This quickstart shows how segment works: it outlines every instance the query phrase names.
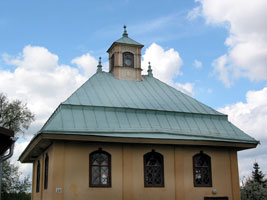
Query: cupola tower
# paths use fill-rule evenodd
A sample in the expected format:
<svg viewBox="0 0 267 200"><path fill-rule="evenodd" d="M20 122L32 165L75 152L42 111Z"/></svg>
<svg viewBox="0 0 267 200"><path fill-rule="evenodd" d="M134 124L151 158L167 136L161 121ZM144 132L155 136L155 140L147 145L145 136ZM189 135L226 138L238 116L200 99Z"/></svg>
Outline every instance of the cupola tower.
<svg viewBox="0 0 267 200"><path fill-rule="evenodd" d="M128 37L128 33L127 32L125 24L124 26L124 31L121 38L114 42L113 43L107 51L109 54L109 72L113 74L116 79L125 80L131 80L140 81L142 80L141 71L142 71L141 66L141 50L144 45L141 44Z"/></svg>

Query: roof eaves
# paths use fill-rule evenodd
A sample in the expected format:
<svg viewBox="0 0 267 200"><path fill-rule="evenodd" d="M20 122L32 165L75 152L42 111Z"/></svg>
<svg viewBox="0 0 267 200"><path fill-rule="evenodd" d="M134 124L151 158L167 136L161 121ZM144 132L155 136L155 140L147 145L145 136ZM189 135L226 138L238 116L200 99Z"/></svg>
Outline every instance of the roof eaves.
<svg viewBox="0 0 267 200"><path fill-rule="evenodd" d="M110 46L107 51L108 53L110 49L116 44L122 44L126 45L135 46L143 47L145 46L137 42L135 43L127 43L121 42L117 40L118 41L113 42L111 46Z"/></svg>
<svg viewBox="0 0 267 200"><path fill-rule="evenodd" d="M52 134L56 134L77 135L92 135L105 136L116 137L121 136L119 137L134 138L141 138L162 139L176 139L181 138L190 140L194 137L194 140L200 140L221 141L233 142L244 143L257 144L261 143L253 138L250 139L252 140L245 139L226 137L222 137L206 135L202 135L194 134L172 132L171 130L161 131L163 130L159 131L154 130L150 131L142 130L143 131L137 130L124 130L113 132L112 131L112 134L110 130L106 130L102 129L104 130L85 130L87 131L79 130L81 131L73 130L67 130L69 131L61 130L58 131L54 130L45 130L41 132L43 133Z"/></svg>

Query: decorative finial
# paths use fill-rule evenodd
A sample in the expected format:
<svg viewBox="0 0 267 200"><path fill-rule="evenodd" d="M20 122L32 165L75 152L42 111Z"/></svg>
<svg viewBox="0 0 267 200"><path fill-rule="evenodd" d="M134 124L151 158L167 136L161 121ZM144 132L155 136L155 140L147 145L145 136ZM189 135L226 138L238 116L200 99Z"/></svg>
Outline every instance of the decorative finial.
<svg viewBox="0 0 267 200"><path fill-rule="evenodd" d="M99 57L99 60L97 68L97 72L102 72L102 66L101 61L101 57Z"/></svg>
<svg viewBox="0 0 267 200"><path fill-rule="evenodd" d="M147 73L148 71L148 76L152 76L153 78L153 75L151 67L150 62L147 63L149 64L148 68Z"/></svg>
<svg viewBox="0 0 267 200"><path fill-rule="evenodd" d="M124 30L123 37L128 37L128 34L126 29L126 25L123 26Z"/></svg>

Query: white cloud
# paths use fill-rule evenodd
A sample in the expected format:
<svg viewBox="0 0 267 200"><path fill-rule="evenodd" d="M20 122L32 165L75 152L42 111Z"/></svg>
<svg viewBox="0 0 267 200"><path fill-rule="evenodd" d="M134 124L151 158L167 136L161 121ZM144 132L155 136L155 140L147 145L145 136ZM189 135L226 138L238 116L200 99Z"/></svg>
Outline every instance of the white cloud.
<svg viewBox="0 0 267 200"><path fill-rule="evenodd" d="M267 80L267 23L265 19L267 19L267 14L266 10L267 4L266 0L249 1L237 0L197 0L200 2L201 6L194 9L190 12L200 13L206 20L207 24L220 25L225 26L229 31L229 35L224 44L228 47L228 52L224 55L217 59L214 63L215 72L219 74L219 79L223 81L228 87L232 84L234 80L240 77L246 77L252 80ZM223 62L218 62L222 57L226 60ZM197 16L197 14L192 14L193 16Z"/></svg>
<svg viewBox="0 0 267 200"><path fill-rule="evenodd" d="M194 87L194 83L187 83L183 84L179 83L175 83L175 88L188 95L192 96L194 95L193 91Z"/></svg>
<svg viewBox="0 0 267 200"><path fill-rule="evenodd" d="M49 52L47 49L42 47L36 46L34 47L29 45L25 47L24 47L23 51L20 55L15 58L6 54L3 55L4 60L9 64L24 68L24 69L42 71L48 71L52 70L57 67L58 60L58 56Z"/></svg>
<svg viewBox="0 0 267 200"><path fill-rule="evenodd" d="M176 51L172 48L168 50L165 51L161 46L155 43L153 43L145 50L145 54L143 56L142 66L144 74L147 74L148 62L150 62L152 67L154 77L155 77L166 83L173 85L173 81L172 79L177 75L181 75L180 68L183 62L178 52Z"/></svg>
<svg viewBox="0 0 267 200"><path fill-rule="evenodd" d="M33 46L28 45L24 48L22 53L15 57L4 54L4 59L7 64L15 65L14 71L2 70L0 72L0 91L5 93L11 99L19 99L27 103L30 109L36 116L36 121L33 123L42 124L54 110L60 102L64 101L70 94L73 91L87 79L84 76L80 74L78 70L67 65L58 65L58 56L48 51L45 47Z"/></svg>
<svg viewBox="0 0 267 200"><path fill-rule="evenodd" d="M86 76L90 76L94 74L95 73L97 68L96 66L98 65L98 61L92 56L88 53L86 54L85 54L79 57L74 58L71 62L72 64L76 64L79 68L81 68Z"/></svg>
<svg viewBox="0 0 267 200"><path fill-rule="evenodd" d="M231 86L233 82L230 77L230 68L233 69L230 66L226 67L227 61L227 55L222 55L224 56L221 56L215 60L213 61L212 65L214 68L214 73L218 74L218 79L222 81L226 87L230 87Z"/></svg>
<svg viewBox="0 0 267 200"><path fill-rule="evenodd" d="M267 86L261 90L257 91L248 91L246 97L246 102L239 102L219 109L219 111L223 113L228 114L229 120L251 136L255 138L256 140L260 140L261 144L256 149L243 151L239 152L239 161L240 177L251 175L252 166L255 161L259 162L261 168L266 170L263 172L266 173L267 166L267 162L266 158L267 154L267 109Z"/></svg>
<svg viewBox="0 0 267 200"><path fill-rule="evenodd" d="M194 8L190 11L189 12L187 16L187 19L192 20L200 16L201 16L201 8L200 7L196 7Z"/></svg>
<svg viewBox="0 0 267 200"><path fill-rule="evenodd" d="M3 55L3 59L7 64L14 65L14 71L4 70L0 70L0 91L6 94L10 100L15 99L19 99L24 102L27 102L28 108L35 114L36 119L32 124L29 130L25 134L26 141L22 142L20 141L16 143L15 148L14 155L11 160L15 163L18 164L23 174L31 176L31 165L27 164L21 164L16 161L21 153L25 148L32 137L37 132L59 104L63 101L88 78L80 73L78 69L65 65L58 65L58 56L48 51L45 47L33 46L27 45L18 56L13 56L5 54Z"/></svg>
<svg viewBox="0 0 267 200"><path fill-rule="evenodd" d="M150 61L153 72L153 76L179 90L187 94L192 96L193 94L194 83L187 83L183 84L174 82L173 80L177 75L181 75L182 73L180 69L183 63L178 51L176 51L172 48L167 50L165 50L159 45L155 43L152 43L145 51L145 55L144 53L142 63L143 75L147 74L148 64Z"/></svg>
<svg viewBox="0 0 267 200"><path fill-rule="evenodd" d="M202 62L198 60L194 60L193 66L198 69L202 68Z"/></svg>
<svg viewBox="0 0 267 200"><path fill-rule="evenodd" d="M28 141L24 141L20 140L15 143L14 152L13 156L10 159L12 163L18 166L19 166L19 170L24 173L22 173L22 177L24 177L29 176L31 181L32 173L32 164L21 164L18 160L18 159L20 155L24 150L28 144L30 142Z"/></svg>

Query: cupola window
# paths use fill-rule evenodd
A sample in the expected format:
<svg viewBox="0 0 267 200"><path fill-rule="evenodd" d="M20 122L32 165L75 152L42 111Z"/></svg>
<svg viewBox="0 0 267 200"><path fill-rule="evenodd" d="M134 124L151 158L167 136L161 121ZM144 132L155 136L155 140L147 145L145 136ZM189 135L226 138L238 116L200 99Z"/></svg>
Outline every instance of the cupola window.
<svg viewBox="0 0 267 200"><path fill-rule="evenodd" d="M123 66L130 67L134 67L134 55L130 52L124 52L123 55Z"/></svg>

